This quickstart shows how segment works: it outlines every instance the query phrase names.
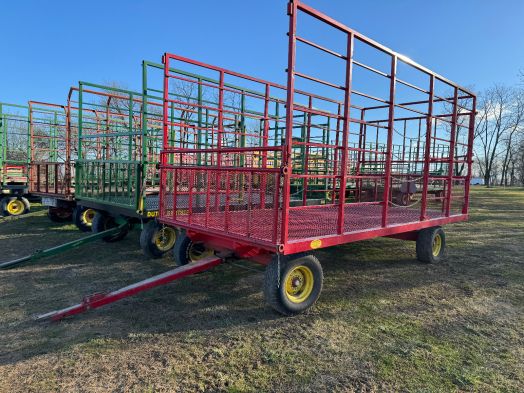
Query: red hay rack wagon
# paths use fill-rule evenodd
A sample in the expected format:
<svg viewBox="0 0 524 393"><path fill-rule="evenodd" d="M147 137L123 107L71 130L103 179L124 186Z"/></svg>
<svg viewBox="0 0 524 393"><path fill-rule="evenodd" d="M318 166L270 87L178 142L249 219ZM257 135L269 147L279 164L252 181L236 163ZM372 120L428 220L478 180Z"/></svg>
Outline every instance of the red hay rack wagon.
<svg viewBox="0 0 524 393"><path fill-rule="evenodd" d="M383 236L415 241L417 258L424 263L437 262L443 258L446 244L442 225L467 219L476 97L473 93L296 0L288 4L289 26L287 87L168 53L164 54L163 147L160 156L160 206L158 222L177 231L174 256L178 268L112 293L86 298L82 304L44 315L56 319L103 305L138 292L214 266L227 258L246 258L266 265L264 292L267 302L280 313L290 315L304 311L315 303L322 289L323 271L313 250ZM336 38L325 44L324 39L329 32ZM207 78L191 77L192 72ZM188 71L175 74L172 69ZM189 92L183 99L179 92Z"/></svg>

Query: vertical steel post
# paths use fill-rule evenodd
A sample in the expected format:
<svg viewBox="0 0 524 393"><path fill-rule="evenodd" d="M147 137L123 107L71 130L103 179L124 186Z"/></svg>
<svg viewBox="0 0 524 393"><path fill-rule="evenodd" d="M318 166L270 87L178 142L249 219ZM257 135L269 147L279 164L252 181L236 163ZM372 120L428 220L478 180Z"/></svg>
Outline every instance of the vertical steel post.
<svg viewBox="0 0 524 393"><path fill-rule="evenodd" d="M282 168L284 177L283 188L282 216L281 245L285 245L288 240L289 218L290 186L290 181L292 169L291 155L292 153L292 139L293 125L294 103L295 65L296 45L296 32L297 14L298 10L296 1L290 1L288 4L289 26L288 37L288 57L287 80L286 117L286 131L282 154L283 154L283 164Z"/></svg>
<svg viewBox="0 0 524 393"><path fill-rule="evenodd" d="M308 176L309 172L309 146L311 135L312 116L311 112L307 113L307 119L305 137L303 140L305 153L303 168L303 174ZM307 202L308 184L308 177L303 177L303 206L306 206ZM313 108L313 101L311 96L309 96L308 101L308 107L310 112Z"/></svg>
<svg viewBox="0 0 524 393"><path fill-rule="evenodd" d="M163 139L162 144L164 151L168 146L168 89L169 85L168 81L169 75L169 57L166 52L162 58L164 65L163 94ZM167 191L166 170L164 167L166 164L166 154L173 154L171 153L160 153L160 189L164 191L159 193L159 214L162 218L164 212L166 212L165 207L164 195ZM177 193L176 186L176 171L173 175L173 195L174 201L173 205L175 205ZM173 206L173 217L175 216L176 208L177 207Z"/></svg>
<svg viewBox="0 0 524 393"><path fill-rule="evenodd" d="M83 99L82 95L83 89L83 84L79 82L78 95L78 116L77 114L78 122L78 136L77 147L78 155L77 159L82 161L83 155L82 148L82 144L83 112ZM75 196L81 195L80 189L85 179L84 179L82 170L84 167L84 163L81 163L79 166L77 162L75 172Z"/></svg>
<svg viewBox="0 0 524 393"><path fill-rule="evenodd" d="M348 148L350 128L351 125L350 116L352 81L353 47L354 33L347 33L346 69L345 80L345 91L343 115L342 153L340 179L339 202L337 224L337 233L341 235L344 231L344 218L345 214L344 210L345 206L345 198L347 179Z"/></svg>
<svg viewBox="0 0 524 393"><path fill-rule="evenodd" d="M470 115L468 135L468 140L467 163L468 167L467 174L465 182L465 194L464 203L462 211L463 214L468 214L469 208L469 197L471 177L472 173L473 155L473 150L474 134L475 126L476 104L476 97L473 97L472 108Z"/></svg>
<svg viewBox="0 0 524 393"><path fill-rule="evenodd" d="M264 120L262 141L262 145L264 148L268 146L268 136L270 123L269 112L270 89L270 85L266 83L265 87L264 110ZM266 205L265 199L266 197L267 175L266 173L262 172L262 179L260 179L260 208L264 209ZM267 151L264 150L262 153L262 168L267 170ZM251 179L254 177L252 175ZM250 186L251 189L251 183Z"/></svg>
<svg viewBox="0 0 524 393"><path fill-rule="evenodd" d="M396 85L397 56L392 54L391 59L390 84L388 126L387 130L388 130L386 153L386 155L384 185L383 210L382 211L382 226L385 227L388 223L388 213L389 201L391 193L390 189L392 184L391 180L392 154L392 143L394 128L395 91Z"/></svg>
<svg viewBox="0 0 524 393"><path fill-rule="evenodd" d="M359 137L357 159L355 174L356 178L356 191L355 189L356 197L356 201L361 203L362 191L362 186L361 169L362 163L365 162L366 156L365 146L366 144L366 135L367 127L365 123L364 125L366 109L362 107L360 119L361 121L359 129Z"/></svg>
<svg viewBox="0 0 524 393"><path fill-rule="evenodd" d="M71 140L72 142L71 133L72 122L71 117L71 103L70 101L72 92L71 89L68 96L67 107L65 108L66 114L66 120L65 124L66 124L65 132L66 154L65 177L64 187L68 187L66 189L67 196L68 194L69 196L72 182L71 164L72 166L71 159Z"/></svg>
<svg viewBox="0 0 524 393"><path fill-rule="evenodd" d="M454 168L454 162L455 144L457 123L458 101L458 88L454 86L453 112L452 115L452 120L450 134L450 142L448 158L448 167L447 186L448 184L446 199L446 205L445 212L446 218L450 216L451 205L452 201L452 187Z"/></svg>
<svg viewBox="0 0 524 393"><path fill-rule="evenodd" d="M430 157L431 152L432 130L433 109L434 91L434 76L430 75L429 97L428 102L428 111L426 119L426 134L425 147L424 158L423 181L422 197L421 206L421 211L420 220L423 221L427 219L426 211L427 209L427 202L429 179L429 172L431 160Z"/></svg>
<svg viewBox="0 0 524 393"><path fill-rule="evenodd" d="M148 166L151 164L148 159L147 152L147 147L149 142L148 137L148 115L147 117L148 109L148 77L147 68L148 64L144 61L142 63L142 94L141 117L141 164L139 179L137 179L137 184L139 191L137 198L137 209L141 214L144 209L144 199L141 190L145 189L146 185L146 175L148 170Z"/></svg>
<svg viewBox="0 0 524 393"><path fill-rule="evenodd" d="M215 204L218 213L220 204L220 181L222 177L220 172L222 156L222 136L223 130L224 108L224 79L225 75L223 70L220 71L219 88L218 112L217 149L217 166L219 170L217 171L216 184Z"/></svg>

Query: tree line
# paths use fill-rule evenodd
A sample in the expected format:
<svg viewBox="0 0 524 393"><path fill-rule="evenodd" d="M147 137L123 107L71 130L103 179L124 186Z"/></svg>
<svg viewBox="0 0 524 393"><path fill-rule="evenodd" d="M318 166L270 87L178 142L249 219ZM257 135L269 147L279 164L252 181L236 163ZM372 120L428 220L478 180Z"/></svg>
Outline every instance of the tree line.
<svg viewBox="0 0 524 393"><path fill-rule="evenodd" d="M495 85L483 91L478 94L476 123L475 128L474 159L474 175L483 178L485 185L492 186L498 185L503 186L524 186L524 71L520 74L521 84L516 86Z"/></svg>

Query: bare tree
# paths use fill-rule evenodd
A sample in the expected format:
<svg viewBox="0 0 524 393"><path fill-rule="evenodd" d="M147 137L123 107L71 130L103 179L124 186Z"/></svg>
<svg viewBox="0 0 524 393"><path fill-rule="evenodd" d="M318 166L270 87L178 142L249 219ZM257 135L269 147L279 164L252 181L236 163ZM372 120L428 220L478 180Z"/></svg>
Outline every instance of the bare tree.
<svg viewBox="0 0 524 393"><path fill-rule="evenodd" d="M523 126L524 116L524 108L520 97L521 93L516 89L505 86L496 85L481 94L479 98L479 112L475 129L476 147L475 153L478 158L478 163L486 185L491 185L496 179L495 173L503 169L496 167L501 156L505 156L502 142L506 141L511 133L515 134Z"/></svg>
<svg viewBox="0 0 524 393"><path fill-rule="evenodd" d="M512 101L509 106L511 121L508 129L503 137L502 143L503 151L503 159L501 165L501 174L500 185L508 186L508 173L514 157L515 150L513 145L515 141L523 131L524 123L524 95L522 91L517 90L512 93Z"/></svg>

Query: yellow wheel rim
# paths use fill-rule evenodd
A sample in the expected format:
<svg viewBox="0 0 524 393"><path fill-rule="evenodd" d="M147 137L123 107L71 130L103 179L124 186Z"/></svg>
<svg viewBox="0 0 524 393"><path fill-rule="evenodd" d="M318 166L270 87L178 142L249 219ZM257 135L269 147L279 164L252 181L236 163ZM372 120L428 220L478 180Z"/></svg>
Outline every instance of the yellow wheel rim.
<svg viewBox="0 0 524 393"><path fill-rule="evenodd" d="M437 234L433 240L432 247L432 252L435 257L439 255L441 251L442 247L442 238L440 234Z"/></svg>
<svg viewBox="0 0 524 393"><path fill-rule="evenodd" d="M82 212L81 219L84 224L88 226L91 226L95 215L95 211L92 209L88 209Z"/></svg>
<svg viewBox="0 0 524 393"><path fill-rule="evenodd" d="M11 215L19 215L23 213L25 209L24 203L20 200L16 199L15 200L11 200L7 205L7 212Z"/></svg>
<svg viewBox="0 0 524 393"><path fill-rule="evenodd" d="M168 251L174 246L176 239L176 233L174 229L169 227L162 227L155 233L154 242L156 246L159 250L163 252Z"/></svg>
<svg viewBox="0 0 524 393"><path fill-rule="evenodd" d="M289 272L284 279L285 287L285 295L292 303L301 303L308 299L312 292L313 291L314 279L312 271L307 266L297 266Z"/></svg>
<svg viewBox="0 0 524 393"><path fill-rule="evenodd" d="M189 254L190 262L195 262L209 256L213 255L213 250L205 247L203 244L197 243L198 244L191 243L189 251Z"/></svg>

